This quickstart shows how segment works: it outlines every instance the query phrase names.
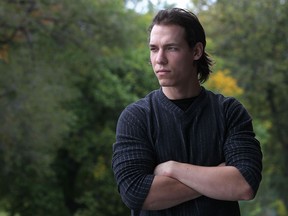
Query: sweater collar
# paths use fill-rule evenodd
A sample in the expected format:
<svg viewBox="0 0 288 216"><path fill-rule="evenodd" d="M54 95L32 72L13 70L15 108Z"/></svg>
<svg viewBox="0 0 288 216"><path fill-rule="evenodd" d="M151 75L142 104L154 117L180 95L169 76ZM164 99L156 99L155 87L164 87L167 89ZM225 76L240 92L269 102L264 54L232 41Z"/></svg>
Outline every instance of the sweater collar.
<svg viewBox="0 0 288 216"><path fill-rule="evenodd" d="M184 111L175 104L168 98L166 96L163 92L162 88L158 89L157 94L157 96L160 102L166 110L174 113L183 114L187 114L185 113L191 114L191 112L194 112L203 106L207 100L207 94L206 90L202 85L200 93L190 106L186 111Z"/></svg>

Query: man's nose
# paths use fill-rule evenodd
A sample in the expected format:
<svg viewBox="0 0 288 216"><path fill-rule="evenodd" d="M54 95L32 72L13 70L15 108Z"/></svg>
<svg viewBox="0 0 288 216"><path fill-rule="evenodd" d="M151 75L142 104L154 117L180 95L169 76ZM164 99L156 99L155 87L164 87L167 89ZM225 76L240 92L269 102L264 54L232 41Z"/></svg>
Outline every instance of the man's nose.
<svg viewBox="0 0 288 216"><path fill-rule="evenodd" d="M167 64L168 60L167 59L164 51L160 49L157 54L156 61L157 64Z"/></svg>

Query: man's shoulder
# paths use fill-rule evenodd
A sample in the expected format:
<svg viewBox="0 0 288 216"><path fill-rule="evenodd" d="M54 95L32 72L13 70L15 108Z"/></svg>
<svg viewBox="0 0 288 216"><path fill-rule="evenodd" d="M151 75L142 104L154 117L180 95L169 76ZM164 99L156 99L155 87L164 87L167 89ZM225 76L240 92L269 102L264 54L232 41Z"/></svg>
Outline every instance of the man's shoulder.
<svg viewBox="0 0 288 216"><path fill-rule="evenodd" d="M228 106L239 104L241 104L235 97L227 96L224 95L220 93L218 93L208 90L205 89L205 94L208 96L209 100L221 106L227 107Z"/></svg>
<svg viewBox="0 0 288 216"><path fill-rule="evenodd" d="M227 96L222 95L224 94L217 93L211 92L213 91L206 90L206 93L208 96L211 104L213 104L214 110L216 106L217 108L216 109L220 111L221 110L225 115L226 116L233 116L243 114L245 114L245 116L249 116L249 114L247 110L243 104L237 99L235 97Z"/></svg>
<svg viewBox="0 0 288 216"><path fill-rule="evenodd" d="M123 110L122 115L126 113L126 114L128 113L131 115L147 115L147 113L151 112L152 108L152 106L156 104L158 100L157 98L159 97L159 90L154 90L149 93L144 97L130 104Z"/></svg>
<svg viewBox="0 0 288 216"><path fill-rule="evenodd" d="M150 109L151 106L157 102L157 98L159 97L159 90L154 90L149 93L144 97L130 104L125 108L128 109Z"/></svg>

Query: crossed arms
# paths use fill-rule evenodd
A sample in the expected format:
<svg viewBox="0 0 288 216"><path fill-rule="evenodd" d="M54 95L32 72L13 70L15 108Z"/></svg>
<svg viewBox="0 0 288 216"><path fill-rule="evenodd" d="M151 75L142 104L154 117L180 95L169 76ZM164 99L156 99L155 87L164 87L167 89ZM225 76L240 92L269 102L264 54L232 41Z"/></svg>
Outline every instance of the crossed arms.
<svg viewBox="0 0 288 216"><path fill-rule="evenodd" d="M114 173L123 202L131 209L160 210L175 206L181 203L203 196L209 197L213 199L234 201L237 200L247 200L252 199L255 195L262 177L261 175L262 165L262 155L259 143L254 137L251 119L243 108L233 100L233 108L227 117L227 131L225 134L225 143L223 143L223 157L218 157L217 162L225 161L226 165L222 164L213 166L201 166L173 161L168 161L163 163L157 164L156 155L154 147L152 146L153 142L147 134L147 129L146 114L134 109L139 107L131 107L122 114L117 126L117 139L113 149L113 154L112 165ZM142 118L134 114L140 112Z"/></svg>
<svg viewBox="0 0 288 216"><path fill-rule="evenodd" d="M154 172L155 176L151 187L147 197L145 200L142 208L148 210L158 210L168 208L189 200L194 199L202 195L212 198L222 200L248 200L253 199L255 194L250 186L235 166L225 166L223 163L216 167L206 167L170 161L157 165Z"/></svg>

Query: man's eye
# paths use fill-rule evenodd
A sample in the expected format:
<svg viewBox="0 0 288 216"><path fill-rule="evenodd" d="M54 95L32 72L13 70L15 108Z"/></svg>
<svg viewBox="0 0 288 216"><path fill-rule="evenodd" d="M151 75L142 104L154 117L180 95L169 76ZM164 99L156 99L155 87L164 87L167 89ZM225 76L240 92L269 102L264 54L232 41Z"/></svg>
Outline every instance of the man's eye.
<svg viewBox="0 0 288 216"><path fill-rule="evenodd" d="M150 51L152 52L156 52L157 50L157 48L155 47L150 47Z"/></svg>
<svg viewBox="0 0 288 216"><path fill-rule="evenodd" d="M176 51L177 49L177 47L174 47L172 46L167 48L169 49L167 50L172 51Z"/></svg>

